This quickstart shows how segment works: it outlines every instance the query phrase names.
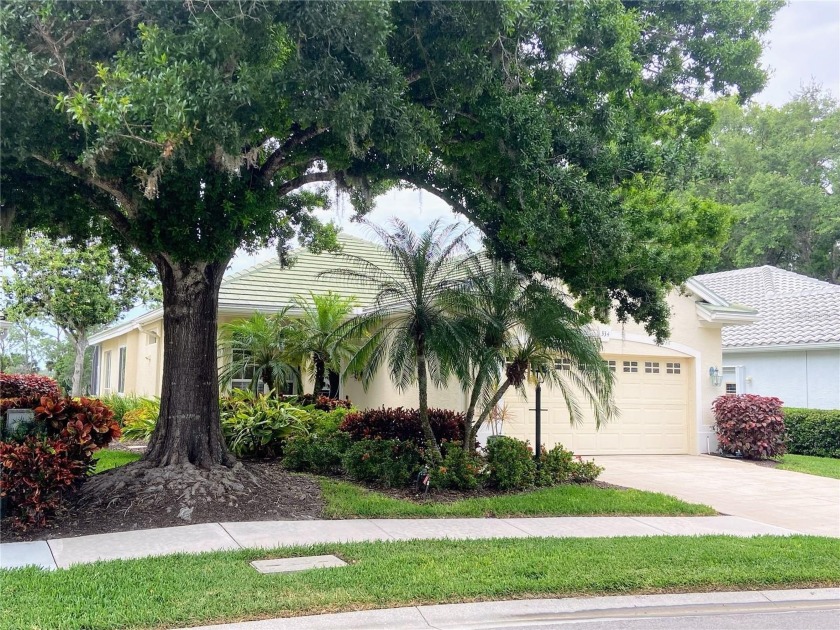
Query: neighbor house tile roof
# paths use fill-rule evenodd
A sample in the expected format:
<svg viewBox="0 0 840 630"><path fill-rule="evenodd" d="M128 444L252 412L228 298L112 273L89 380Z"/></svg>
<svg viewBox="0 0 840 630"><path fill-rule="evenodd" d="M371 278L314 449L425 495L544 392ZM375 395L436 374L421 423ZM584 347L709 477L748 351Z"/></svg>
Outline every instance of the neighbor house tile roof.
<svg viewBox="0 0 840 630"><path fill-rule="evenodd" d="M743 304L758 310L760 319L751 325L723 328L722 339L724 348L813 344L840 343L840 285L835 285L771 266L757 267L695 276L701 283L731 303Z"/></svg>
<svg viewBox="0 0 840 630"><path fill-rule="evenodd" d="M355 267L359 269L347 256L354 256L370 262L387 272L393 270L393 262L385 249L381 246L363 239L340 233L338 237L342 253L323 252L315 254L304 248L292 252L292 265L282 268L277 258L270 259L225 278L220 288L219 305L221 310L254 307L258 309L277 309L293 304L296 296L306 299L310 292L320 294L332 291L348 297L355 297L359 307L369 306L376 294L376 288L351 279L324 272Z"/></svg>

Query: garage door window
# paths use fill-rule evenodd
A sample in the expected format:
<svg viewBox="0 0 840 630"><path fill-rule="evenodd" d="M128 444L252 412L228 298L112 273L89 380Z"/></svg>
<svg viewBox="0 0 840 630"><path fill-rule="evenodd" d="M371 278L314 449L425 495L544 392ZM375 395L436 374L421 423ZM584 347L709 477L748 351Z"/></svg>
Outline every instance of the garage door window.
<svg viewBox="0 0 840 630"><path fill-rule="evenodd" d="M567 358L562 358L564 359L555 360L555 369L559 371L571 371L571 361Z"/></svg>
<svg viewBox="0 0 840 630"><path fill-rule="evenodd" d="M623 361L623 372L628 373L638 373L638 361Z"/></svg>
<svg viewBox="0 0 840 630"><path fill-rule="evenodd" d="M658 374L660 371L660 366L659 362L645 362L645 373L652 374Z"/></svg>
<svg viewBox="0 0 840 630"><path fill-rule="evenodd" d="M615 373L617 369L616 361L614 360L608 360L607 363L609 371Z"/></svg>
<svg viewBox="0 0 840 630"><path fill-rule="evenodd" d="M681 363L677 362L667 362L666 365L666 374L681 374Z"/></svg>

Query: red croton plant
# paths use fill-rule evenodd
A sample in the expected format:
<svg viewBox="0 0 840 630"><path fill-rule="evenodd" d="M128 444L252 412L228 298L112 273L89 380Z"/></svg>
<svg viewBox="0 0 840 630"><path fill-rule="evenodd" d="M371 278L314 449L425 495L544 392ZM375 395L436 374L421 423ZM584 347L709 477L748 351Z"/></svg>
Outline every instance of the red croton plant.
<svg viewBox="0 0 840 630"><path fill-rule="evenodd" d="M12 524L21 529L45 525L48 517L58 509L64 494L78 485L89 472L93 464L92 456L94 451L120 436L120 427L114 419L112 411L99 400L85 398L75 399L43 396L34 411L37 427L42 434L28 436L21 442L16 441L0 442L0 463L3 473L0 477L0 496L5 497L13 517Z"/></svg>
<svg viewBox="0 0 840 630"><path fill-rule="evenodd" d="M732 454L740 453L744 458L753 459L775 458L785 453L786 433L782 410L783 401L774 397L765 397L751 394L719 396L712 405L716 420L715 428L720 446L724 452Z"/></svg>

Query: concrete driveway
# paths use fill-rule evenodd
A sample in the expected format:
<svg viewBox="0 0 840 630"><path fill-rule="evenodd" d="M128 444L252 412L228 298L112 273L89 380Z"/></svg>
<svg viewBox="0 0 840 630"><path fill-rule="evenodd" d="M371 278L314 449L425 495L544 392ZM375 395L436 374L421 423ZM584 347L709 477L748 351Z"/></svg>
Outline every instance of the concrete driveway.
<svg viewBox="0 0 840 630"><path fill-rule="evenodd" d="M725 514L741 517L809 534L840 537L840 480L759 466L752 463L705 455L639 455L635 456L595 456L596 462L605 469L599 480L622 486L669 494L690 502L706 504Z"/></svg>

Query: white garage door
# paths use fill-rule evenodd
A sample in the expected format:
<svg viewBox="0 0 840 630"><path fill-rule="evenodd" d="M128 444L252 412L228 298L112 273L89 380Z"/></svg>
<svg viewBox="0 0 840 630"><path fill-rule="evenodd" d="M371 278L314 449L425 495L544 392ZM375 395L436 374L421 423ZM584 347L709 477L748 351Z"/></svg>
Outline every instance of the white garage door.
<svg viewBox="0 0 840 630"><path fill-rule="evenodd" d="M691 359L670 357L604 356L615 371L616 381L615 399L620 415L596 431L594 417L580 398L581 405L587 412L584 423L571 428L567 409L559 392L545 386L542 390L542 442L549 448L559 442L577 454L587 455L626 454L683 454L689 452L689 415ZM509 394L504 398L510 415L505 423L504 434L535 443L534 387L529 385L527 401L520 393Z"/></svg>

